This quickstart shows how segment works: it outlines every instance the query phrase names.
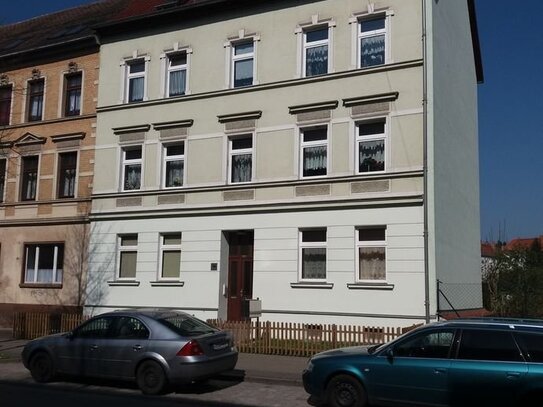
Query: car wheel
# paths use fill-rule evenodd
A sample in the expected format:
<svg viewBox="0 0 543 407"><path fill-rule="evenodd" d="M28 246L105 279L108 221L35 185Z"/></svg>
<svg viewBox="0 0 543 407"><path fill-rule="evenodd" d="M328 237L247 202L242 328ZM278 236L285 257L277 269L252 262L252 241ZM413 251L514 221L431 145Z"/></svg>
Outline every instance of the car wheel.
<svg viewBox="0 0 543 407"><path fill-rule="evenodd" d="M54 364L52 359L47 353L43 352L38 352L32 357L30 361L29 368L31 375L35 381L41 383L45 383L49 382L53 380L55 376L55 371Z"/></svg>
<svg viewBox="0 0 543 407"><path fill-rule="evenodd" d="M327 402L330 407L363 407L367 406L367 397L364 389L360 382L353 377L348 375L337 375L331 379L326 389L326 396Z"/></svg>
<svg viewBox="0 0 543 407"><path fill-rule="evenodd" d="M138 369L136 378L137 380L137 385L144 394L154 395L162 393L166 387L167 381L166 376L163 369L157 362L148 360L142 363Z"/></svg>

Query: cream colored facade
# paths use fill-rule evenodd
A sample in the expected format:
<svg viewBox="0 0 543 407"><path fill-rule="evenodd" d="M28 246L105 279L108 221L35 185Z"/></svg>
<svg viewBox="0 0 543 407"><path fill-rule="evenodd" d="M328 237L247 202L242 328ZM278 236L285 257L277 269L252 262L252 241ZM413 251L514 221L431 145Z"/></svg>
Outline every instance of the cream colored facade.
<svg viewBox="0 0 543 407"><path fill-rule="evenodd" d="M436 298L427 295L429 284L434 293L437 271L428 271L425 258L425 136L425 118L424 99L425 69L422 14L433 12L419 0L393 0L374 2L347 0L326 0L228 9L212 8L185 20L181 11L176 23L165 24L144 34L116 27L125 34L111 34L107 27L102 32L95 168L92 209L91 278L103 288L103 295L86 303L89 313L124 307L157 306L184 309L203 317L230 319L232 275L228 254L233 230L252 235L251 297L262 300L263 319L282 321L364 323L406 325L436 317ZM370 228L384 230L385 276L370 282L358 275L360 231ZM359 172L359 126L377 121L384 124L384 171ZM376 66L358 67L360 23L377 18L385 20L385 62ZM302 271L304 230L325 230L325 278L305 278ZM306 33L319 28L327 28L328 62L327 74L315 76L303 75ZM303 176L304 131L326 128L326 175ZM252 139L251 182L231 182L232 141L241 135ZM253 86L232 87L232 47L248 43L253 45ZM181 233L180 278L166 280L161 277L161 243L163 235ZM186 94L178 97L165 97L168 55L186 52ZM183 186L164 188L166 146L184 143ZM131 65L135 61L145 66L143 101L126 103ZM120 274L123 236L137 237L135 274L125 279ZM141 150L141 159L136 160L141 172L140 188L127 190L123 176L128 164L126 151ZM462 86L475 87L475 77L466 77ZM476 263L468 275L478 272Z"/></svg>

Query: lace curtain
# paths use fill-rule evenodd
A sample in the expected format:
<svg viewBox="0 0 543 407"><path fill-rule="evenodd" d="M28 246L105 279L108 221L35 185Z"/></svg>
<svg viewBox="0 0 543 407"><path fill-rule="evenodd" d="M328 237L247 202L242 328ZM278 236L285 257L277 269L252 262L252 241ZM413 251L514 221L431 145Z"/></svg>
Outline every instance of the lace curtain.
<svg viewBox="0 0 543 407"><path fill-rule="evenodd" d="M241 155L232 155L232 182L250 182L252 177L252 154L245 154Z"/></svg>
<svg viewBox="0 0 543 407"><path fill-rule="evenodd" d="M317 146L315 147L306 147L304 150L304 176L321 175L326 175L327 157L327 146Z"/></svg>
<svg viewBox="0 0 543 407"><path fill-rule="evenodd" d="M361 50L361 67L368 67L377 65L381 65L385 63L385 34L362 39Z"/></svg>
<svg viewBox="0 0 543 407"><path fill-rule="evenodd" d="M139 189L141 184L141 165L128 165L125 167L125 171L124 190L132 190Z"/></svg>
<svg viewBox="0 0 543 407"><path fill-rule="evenodd" d="M176 161L170 161L166 163L166 187L179 187L183 185L184 162L180 160Z"/></svg>
<svg viewBox="0 0 543 407"><path fill-rule="evenodd" d="M326 248L303 248L302 251L302 279L326 279Z"/></svg>
<svg viewBox="0 0 543 407"><path fill-rule="evenodd" d="M327 44L322 46L314 47L306 49L306 76L311 76L325 74L328 72L328 48Z"/></svg>
<svg viewBox="0 0 543 407"><path fill-rule="evenodd" d="M385 280L386 276L385 263L385 247L367 247L365 248L359 248L359 278L362 280Z"/></svg>
<svg viewBox="0 0 543 407"><path fill-rule="evenodd" d="M376 140L378 141L359 142L359 172L384 171L384 165L385 145L384 140Z"/></svg>

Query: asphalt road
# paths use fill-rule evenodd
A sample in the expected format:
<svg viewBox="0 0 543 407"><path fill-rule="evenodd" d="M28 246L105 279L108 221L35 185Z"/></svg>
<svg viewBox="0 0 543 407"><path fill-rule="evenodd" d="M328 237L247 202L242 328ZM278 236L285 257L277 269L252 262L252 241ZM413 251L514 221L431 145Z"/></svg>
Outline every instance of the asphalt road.
<svg viewBox="0 0 543 407"><path fill-rule="evenodd" d="M306 402L307 396L302 387L273 384L225 380L213 380L201 385L179 388L163 396L145 396L133 385L129 383L115 383L107 381L72 381L43 384L34 383L30 377L20 377L15 380L0 380L0 407L17 407L38 405L42 407L52 406L57 407L118 407L122 406L139 407L284 407L309 407Z"/></svg>

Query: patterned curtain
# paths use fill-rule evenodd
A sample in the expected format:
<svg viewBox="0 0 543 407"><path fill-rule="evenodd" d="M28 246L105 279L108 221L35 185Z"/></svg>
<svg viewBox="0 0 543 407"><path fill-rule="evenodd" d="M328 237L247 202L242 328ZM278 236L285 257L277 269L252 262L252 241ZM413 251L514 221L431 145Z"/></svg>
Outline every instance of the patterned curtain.
<svg viewBox="0 0 543 407"><path fill-rule="evenodd" d="M302 279L326 279L326 248L303 248L302 251Z"/></svg>
<svg viewBox="0 0 543 407"><path fill-rule="evenodd" d="M134 165L128 165L125 167L125 171L124 190L135 190L140 189L141 181L141 164L136 164Z"/></svg>
<svg viewBox="0 0 543 407"><path fill-rule="evenodd" d="M181 159L176 161L168 161L166 164L166 187L179 187L183 185L184 162Z"/></svg>
<svg viewBox="0 0 543 407"><path fill-rule="evenodd" d="M311 76L325 74L328 72L328 48L327 44L322 46L314 47L306 49L306 76Z"/></svg>
<svg viewBox="0 0 543 407"><path fill-rule="evenodd" d="M238 155L232 155L232 183L241 182L250 182L252 178L252 154L242 154Z"/></svg>
<svg viewBox="0 0 543 407"><path fill-rule="evenodd" d="M385 34L362 39L361 50L361 67L367 67L385 64Z"/></svg>
<svg viewBox="0 0 543 407"><path fill-rule="evenodd" d="M304 176L326 175L327 159L327 146L317 146L315 147L308 147L304 148L304 163L303 161L304 169Z"/></svg>
<svg viewBox="0 0 543 407"><path fill-rule="evenodd" d="M378 141L359 142L359 171L361 172L384 171L385 167L384 159L385 149L385 145L384 140L376 140Z"/></svg>
<svg viewBox="0 0 543 407"><path fill-rule="evenodd" d="M385 280L386 276L385 247L368 247L366 248L359 248L359 278L362 280Z"/></svg>

